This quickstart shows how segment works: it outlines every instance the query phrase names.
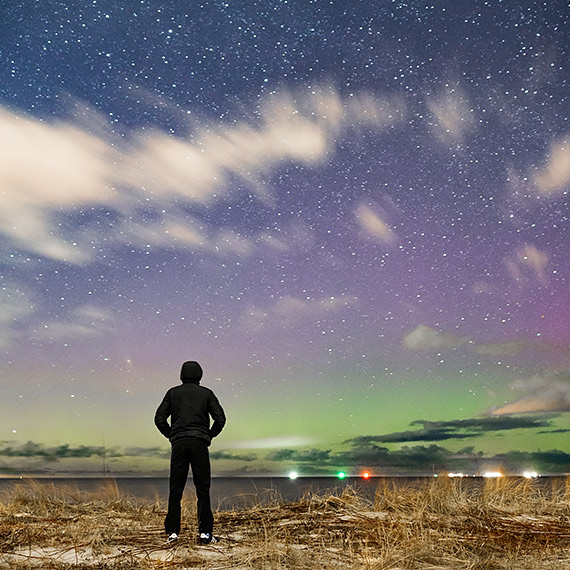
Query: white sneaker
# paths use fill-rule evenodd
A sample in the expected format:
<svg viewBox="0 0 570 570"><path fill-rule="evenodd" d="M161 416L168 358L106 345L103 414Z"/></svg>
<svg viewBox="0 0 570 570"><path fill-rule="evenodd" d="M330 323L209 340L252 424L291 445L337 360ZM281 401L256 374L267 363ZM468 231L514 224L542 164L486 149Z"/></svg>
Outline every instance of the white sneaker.
<svg viewBox="0 0 570 570"><path fill-rule="evenodd" d="M174 543L178 541L179 537L177 533L171 533L167 538L167 543L170 544Z"/></svg>
<svg viewBox="0 0 570 570"><path fill-rule="evenodd" d="M219 542L219 538L210 533L201 533L198 540L200 544L212 544L217 543Z"/></svg>

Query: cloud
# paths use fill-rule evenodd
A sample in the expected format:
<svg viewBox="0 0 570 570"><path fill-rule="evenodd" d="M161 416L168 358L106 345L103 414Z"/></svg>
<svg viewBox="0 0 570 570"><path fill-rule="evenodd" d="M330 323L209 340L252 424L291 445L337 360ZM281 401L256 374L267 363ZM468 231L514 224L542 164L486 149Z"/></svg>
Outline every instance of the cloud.
<svg viewBox="0 0 570 570"><path fill-rule="evenodd" d="M10 283L0 287L0 347L5 347L11 345L14 340L19 336L27 319L35 310L35 305L31 300L31 296L25 288L14 283Z"/></svg>
<svg viewBox="0 0 570 570"><path fill-rule="evenodd" d="M158 131L139 138L136 150L125 157L123 167L123 183L136 188L144 188L156 198L163 196L178 196L195 203L207 204L221 197L227 197L226 188L232 175L236 175L251 183L260 198L271 203L271 197L257 182L262 175L282 163L289 161L305 164L315 164L321 161L332 143L327 136L326 123L319 123L301 115L293 105L276 101L265 108L261 125L253 126L243 123L235 125L230 128L209 129L196 133L193 141L178 139Z"/></svg>
<svg viewBox="0 0 570 570"><path fill-rule="evenodd" d="M552 473L567 473L570 469L570 454L561 450L555 449L545 451L537 451L531 452L511 451L504 454L499 454L491 458L495 465L501 465L513 472L520 471L522 466L526 471L529 466L538 471L545 474Z"/></svg>
<svg viewBox="0 0 570 570"><path fill-rule="evenodd" d="M157 447L128 447L123 449L112 448L111 453L118 457L144 457L168 459L170 458L170 449L166 449ZM105 457L109 457L108 453Z"/></svg>
<svg viewBox="0 0 570 570"><path fill-rule="evenodd" d="M71 446L67 444L55 446L47 446L43 444L29 441L23 444L16 444L4 442L0 445L0 457L23 458L39 458L49 462L55 462L63 459L78 458L104 458L143 457L168 459L170 455L170 450L157 447L147 447L107 448L103 446ZM221 459L251 462L257 458L254 454L233 454L222 450L209 453L213 461Z"/></svg>
<svg viewBox="0 0 570 570"><path fill-rule="evenodd" d="M564 473L570 471L570 453L555 449L547 451L523 452L514 450L506 453L487 456L481 452L475 452L471 447L455 452L434 444L427 446L406 446L394 451L368 443L355 443L350 451L337 453L331 460L333 465L362 466L393 474L410 473L420 473L444 471L461 471L478 474L501 465L502 470L508 473L518 474L530 468L543 473Z"/></svg>
<svg viewBox="0 0 570 570"><path fill-rule="evenodd" d="M474 351L480 354L492 356L501 356L514 355L520 353L534 344L531 340L525 339L520 339L506 342L485 344L478 345L474 347Z"/></svg>
<svg viewBox="0 0 570 570"><path fill-rule="evenodd" d="M284 448L274 451L268 454L266 458L272 461L287 461L299 463L307 463L317 465L328 465L331 460L331 450L320 450L315 448L307 450L297 450Z"/></svg>
<svg viewBox="0 0 570 570"><path fill-rule="evenodd" d="M434 131L437 137L446 142L462 142L465 137L473 128L475 124L475 119L473 109L469 103L465 94L458 88L449 87L448 91L444 92L438 97L434 97L427 102L428 109L435 120Z"/></svg>
<svg viewBox="0 0 570 570"><path fill-rule="evenodd" d="M548 277L547 268L549 260L548 254L539 250L533 245L527 244L515 251L511 258L506 260L507 268L512 277L518 284L533 283L537 281L544 286L548 283Z"/></svg>
<svg viewBox="0 0 570 570"><path fill-rule="evenodd" d="M403 346L411 350L421 351L428 350L440 350L446 348L456 348L466 345L466 350L472 351L477 354L492 357L503 357L512 356L523 353L529 358L540 359L545 359L551 362L555 359L561 362L567 362L570 355L570 351L567 345L550 343L541 338L521 338L503 342L494 343L478 344L472 339L468 337L461 337L433 329L425 325L418 325L414 330L404 335L402 342Z"/></svg>
<svg viewBox="0 0 570 570"><path fill-rule="evenodd" d="M454 348L459 347L469 342L469 338L460 337L439 331L425 325L418 325L415 329L403 337L403 344L406 348L419 351L424 350L446 348Z"/></svg>
<svg viewBox="0 0 570 570"><path fill-rule="evenodd" d="M397 472L421 472L426 470L441 469L449 466L453 452L437 445L405 447L398 450L391 451L386 448L367 443L363 444L355 443L349 451L337 453L334 458L335 464L374 467L384 470L397 470Z"/></svg>
<svg viewBox="0 0 570 570"><path fill-rule="evenodd" d="M268 325L280 326L285 325L290 326L305 319L319 318L342 309L354 307L358 304L358 299L352 296L341 295L313 299L309 297L303 299L290 296L284 296L271 305L264 308L250 306L242 316L242 324L247 331L255 332Z"/></svg>
<svg viewBox="0 0 570 570"><path fill-rule="evenodd" d="M498 455L486 456L482 451L476 452L472 446L455 452L434 444L430 445L406 446L396 450L389 450L370 441L356 438L350 441L352 447L346 451L333 452L319 449L296 450L289 448L277 449L266 455L265 460L299 465L305 473L330 473L331 469L346 468L366 468L393 474L434 472L444 470L479 472L485 470L487 466L501 465L508 472L519 473L530 468L546 473L561 473L570 471L570 454L556 449L532 452L509 451ZM171 454L168 449L153 447L107 448L103 446L71 446L67 444L52 446L31 442L20 444L0 442L0 458L8 458L12 466L16 460L34 459L52 464L62 460L80 459L155 458L167 460ZM250 464L246 471L255 472L257 456L253 454L235 454L223 450L210 452L212 460L227 460L244 462Z"/></svg>
<svg viewBox="0 0 570 570"><path fill-rule="evenodd" d="M454 439L462 439L479 437L486 433L517 429L529 429L549 427L551 423L546 420L538 418L487 417L462 420L434 421L416 420L409 425L422 425L422 429L370 436L361 436L347 440L345 443L399 443L417 441L440 441Z"/></svg>
<svg viewBox="0 0 570 570"><path fill-rule="evenodd" d="M153 229L161 244L203 246L205 234L196 224L184 222L189 206L207 207L222 201L238 201L245 187L259 199L260 207L273 207L275 195L265 182L271 172L282 165L291 163L314 166L324 163L341 138L356 125L382 130L403 117L403 102L363 94L344 100L334 88L314 87L310 89L276 93L263 102L259 114L249 120L217 125L199 125L185 137L175 137L158 130L128 132L128 143L114 138L111 127L94 113L85 115L81 125L63 121L46 121L0 109L0 128L3 134L2 161L0 168L0 231L8 241L7 246L73 264L88 264L95 253L91 245L95 234L101 231L110 247L125 240L123 229L130 224L118 222L118 230L94 224L90 227L62 221L68 213L81 214L98 207L122 220L135 220L130 239L139 246L147 218L140 213L140 204L154 208L159 214ZM239 254L248 253L253 245L227 226L218 234L208 236L212 252L218 247Z"/></svg>
<svg viewBox="0 0 570 570"><path fill-rule="evenodd" d="M56 211L60 208L77 207L88 204L113 202L115 193L112 188L113 168L116 158L116 151L106 142L73 125L58 122L50 123L24 116L20 116L0 108L0 129L3 133L1 149L3 159L0 168L0 186L2 190L0 201L0 231L18 248L22 248L44 256L79 263L84 261L84 254L68 241L54 236L54 228L44 213Z"/></svg>
<svg viewBox="0 0 570 570"><path fill-rule="evenodd" d="M524 395L518 399L491 410L492 415L499 415L550 412L570 412L570 372L552 374L545 376L538 376L528 379L519 380L510 385L513 390L523 391Z"/></svg>
<svg viewBox="0 0 570 570"><path fill-rule="evenodd" d="M129 246L147 250L151 248L165 248L169 247L184 248L190 251L198 251L209 252L214 255L248 257L260 241L256 237L247 238L235 231L223 228L216 228L206 223L177 212L163 212L154 219L145 219L144 215L127 217L115 225L112 233L115 244L125 244Z"/></svg>
<svg viewBox="0 0 570 570"><path fill-rule="evenodd" d="M307 446L315 443L315 438L311 436L288 435L274 437L253 439L254 440L244 440L234 443L229 447L236 449L265 449L276 448L299 447Z"/></svg>
<svg viewBox="0 0 570 570"><path fill-rule="evenodd" d="M210 458L213 460L231 460L249 462L255 461L258 457L254 454L233 454L223 450L221 451L210 451Z"/></svg>
<svg viewBox="0 0 570 570"><path fill-rule="evenodd" d="M474 352L483 355L499 357L500 356L512 356L523 353L531 358L541 358L546 359L552 363L554 359L562 362L567 361L570 356L570 350L568 345L550 343L540 338L535 338L528 339L518 339L511 341L477 345L473 345Z"/></svg>
<svg viewBox="0 0 570 570"><path fill-rule="evenodd" d="M570 187L570 139L566 138L554 141L551 145L548 164L539 170L534 177L534 181L540 192L544 194L557 194Z"/></svg>
<svg viewBox="0 0 570 570"><path fill-rule="evenodd" d="M31 335L32 339L52 341L73 340L83 338L91 338L105 334L113 330L114 315L109 310L90 305L84 305L73 309L67 319L55 321L47 321L40 325Z"/></svg>
<svg viewBox="0 0 570 570"><path fill-rule="evenodd" d="M367 205L361 204L356 209L355 215L362 229L369 235L375 238L379 241L386 244L394 244L397 240L397 236L390 228L377 212Z"/></svg>
<svg viewBox="0 0 570 570"><path fill-rule="evenodd" d="M449 428L433 426L422 430L396 432L389 434L373 436L361 436L348 441L359 442L396 443L400 443L418 441L440 441L454 439L462 439L480 437L483 433L474 431L464 433L452 432Z"/></svg>
<svg viewBox="0 0 570 570"><path fill-rule="evenodd" d="M41 458L49 462L57 461L61 459L70 458L109 457L113 457L122 456L123 454L113 450L98 446L83 446L73 447L66 444L58 446L49 447L33 442L28 442L24 444L14 446L10 444L5 444L0 449L0 456L8 457L35 458Z"/></svg>

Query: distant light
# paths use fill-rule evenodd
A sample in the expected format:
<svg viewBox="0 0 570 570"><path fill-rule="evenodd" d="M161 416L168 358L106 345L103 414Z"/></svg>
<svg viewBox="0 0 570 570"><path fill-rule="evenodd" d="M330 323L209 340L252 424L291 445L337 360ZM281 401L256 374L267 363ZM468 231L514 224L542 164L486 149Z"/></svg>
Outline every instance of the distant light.
<svg viewBox="0 0 570 570"><path fill-rule="evenodd" d="M534 471L526 471L523 473L523 477L527 479L530 479L539 477L538 473Z"/></svg>
<svg viewBox="0 0 570 570"><path fill-rule="evenodd" d="M453 478L462 478L467 476L463 473L462 472L454 473L456 472L451 472L447 474L448 477Z"/></svg>
<svg viewBox="0 0 570 570"><path fill-rule="evenodd" d="M347 475L345 472L341 471L337 473L337 477L340 479L344 479Z"/></svg>
<svg viewBox="0 0 570 570"><path fill-rule="evenodd" d="M504 475L500 472L496 472L488 471L490 472L485 472L483 475L484 478L499 478L503 476Z"/></svg>
<svg viewBox="0 0 570 570"><path fill-rule="evenodd" d="M369 472L365 472L362 474L362 478L367 479L369 479L370 475L370 473Z"/></svg>
<svg viewBox="0 0 570 570"><path fill-rule="evenodd" d="M298 478L298 472L294 471L291 471L288 476L290 480L294 480Z"/></svg>

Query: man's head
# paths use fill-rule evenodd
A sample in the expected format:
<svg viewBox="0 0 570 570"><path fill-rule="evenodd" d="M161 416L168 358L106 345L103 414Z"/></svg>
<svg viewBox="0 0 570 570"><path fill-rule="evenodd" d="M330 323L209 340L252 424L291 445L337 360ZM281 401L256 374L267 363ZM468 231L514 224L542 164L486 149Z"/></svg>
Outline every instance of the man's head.
<svg viewBox="0 0 570 570"><path fill-rule="evenodd" d="M194 361L188 361L184 362L181 369L180 378L183 382L190 382L199 383L202 377L203 373L202 369L198 362Z"/></svg>

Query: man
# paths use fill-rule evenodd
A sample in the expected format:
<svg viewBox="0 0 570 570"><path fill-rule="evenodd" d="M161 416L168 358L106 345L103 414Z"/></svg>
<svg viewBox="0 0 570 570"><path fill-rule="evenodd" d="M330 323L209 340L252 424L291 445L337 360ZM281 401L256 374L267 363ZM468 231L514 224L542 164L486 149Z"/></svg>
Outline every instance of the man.
<svg viewBox="0 0 570 570"><path fill-rule="evenodd" d="M170 388L155 413L155 424L162 434L171 441L171 452L168 511L164 524L168 542L172 543L178 540L181 524L181 501L190 466L197 497L197 506L199 543L206 544L217 542L218 538L213 535L213 516L210 503L211 470L208 449L212 439L221 432L226 422L225 413L217 398L211 390L199 385L204 371L196 361L187 361L182 366L180 376L183 385ZM210 416L214 422L210 428ZM170 416L171 424L167 423Z"/></svg>

